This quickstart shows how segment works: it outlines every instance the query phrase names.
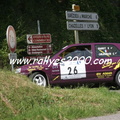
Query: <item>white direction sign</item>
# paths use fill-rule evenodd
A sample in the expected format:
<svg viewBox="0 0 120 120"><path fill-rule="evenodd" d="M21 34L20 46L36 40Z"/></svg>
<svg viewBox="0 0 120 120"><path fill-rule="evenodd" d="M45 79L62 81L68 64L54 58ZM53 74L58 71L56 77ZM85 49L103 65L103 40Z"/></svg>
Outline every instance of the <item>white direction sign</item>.
<svg viewBox="0 0 120 120"><path fill-rule="evenodd" d="M98 30L99 28L99 24L96 22L71 22L67 21L67 29L70 30Z"/></svg>
<svg viewBox="0 0 120 120"><path fill-rule="evenodd" d="M98 17L97 13L83 12L78 12L70 11L66 11L66 19L71 20L85 20L94 21L98 21Z"/></svg>

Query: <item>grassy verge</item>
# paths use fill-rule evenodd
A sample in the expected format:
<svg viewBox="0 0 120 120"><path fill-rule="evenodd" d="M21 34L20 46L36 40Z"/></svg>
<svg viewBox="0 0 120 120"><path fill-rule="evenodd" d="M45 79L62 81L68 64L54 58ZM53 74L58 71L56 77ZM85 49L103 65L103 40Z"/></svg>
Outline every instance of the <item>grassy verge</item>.
<svg viewBox="0 0 120 120"><path fill-rule="evenodd" d="M73 120L79 118L83 118L87 117L104 115L110 113L116 112L116 111L120 110L120 94L115 92L110 92L107 88L103 87L97 88L85 88L83 87L71 89L66 88L64 89L58 87L52 88L45 88L39 87L35 85L26 78L25 76L21 75L17 75L8 71L1 71L0 69L0 116L1 120Z"/></svg>

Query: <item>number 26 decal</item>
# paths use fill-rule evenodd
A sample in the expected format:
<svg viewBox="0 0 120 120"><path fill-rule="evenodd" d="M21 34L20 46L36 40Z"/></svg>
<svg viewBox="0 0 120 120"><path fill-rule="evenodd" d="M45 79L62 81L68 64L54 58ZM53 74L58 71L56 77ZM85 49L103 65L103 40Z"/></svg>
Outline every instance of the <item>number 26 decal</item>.
<svg viewBox="0 0 120 120"><path fill-rule="evenodd" d="M69 72L68 75L72 75L72 70L73 70L73 74L78 74L78 69L77 71L76 67L75 65L74 69L73 69L70 67L68 67Z"/></svg>

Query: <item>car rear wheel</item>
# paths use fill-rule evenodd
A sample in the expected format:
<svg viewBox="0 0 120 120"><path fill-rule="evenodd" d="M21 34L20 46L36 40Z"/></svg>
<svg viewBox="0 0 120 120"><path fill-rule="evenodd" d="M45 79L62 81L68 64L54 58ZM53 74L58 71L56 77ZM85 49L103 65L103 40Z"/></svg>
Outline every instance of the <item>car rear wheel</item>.
<svg viewBox="0 0 120 120"><path fill-rule="evenodd" d="M42 74L38 72L36 72L32 74L28 77L32 80L32 83L33 81L36 85L46 87L47 85L47 81L46 77Z"/></svg>
<svg viewBox="0 0 120 120"><path fill-rule="evenodd" d="M120 86L120 71L118 71L115 77L115 81L119 88Z"/></svg>

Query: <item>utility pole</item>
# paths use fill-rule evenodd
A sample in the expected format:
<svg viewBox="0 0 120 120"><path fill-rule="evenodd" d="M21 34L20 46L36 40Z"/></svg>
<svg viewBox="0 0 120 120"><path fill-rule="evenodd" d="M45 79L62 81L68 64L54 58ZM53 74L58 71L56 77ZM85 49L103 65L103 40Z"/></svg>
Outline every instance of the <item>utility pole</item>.
<svg viewBox="0 0 120 120"><path fill-rule="evenodd" d="M74 30L75 42L76 44L79 43L79 34L78 30ZM80 6L78 5L72 4L72 11L80 11ZM76 22L76 20L72 20L75 22Z"/></svg>

